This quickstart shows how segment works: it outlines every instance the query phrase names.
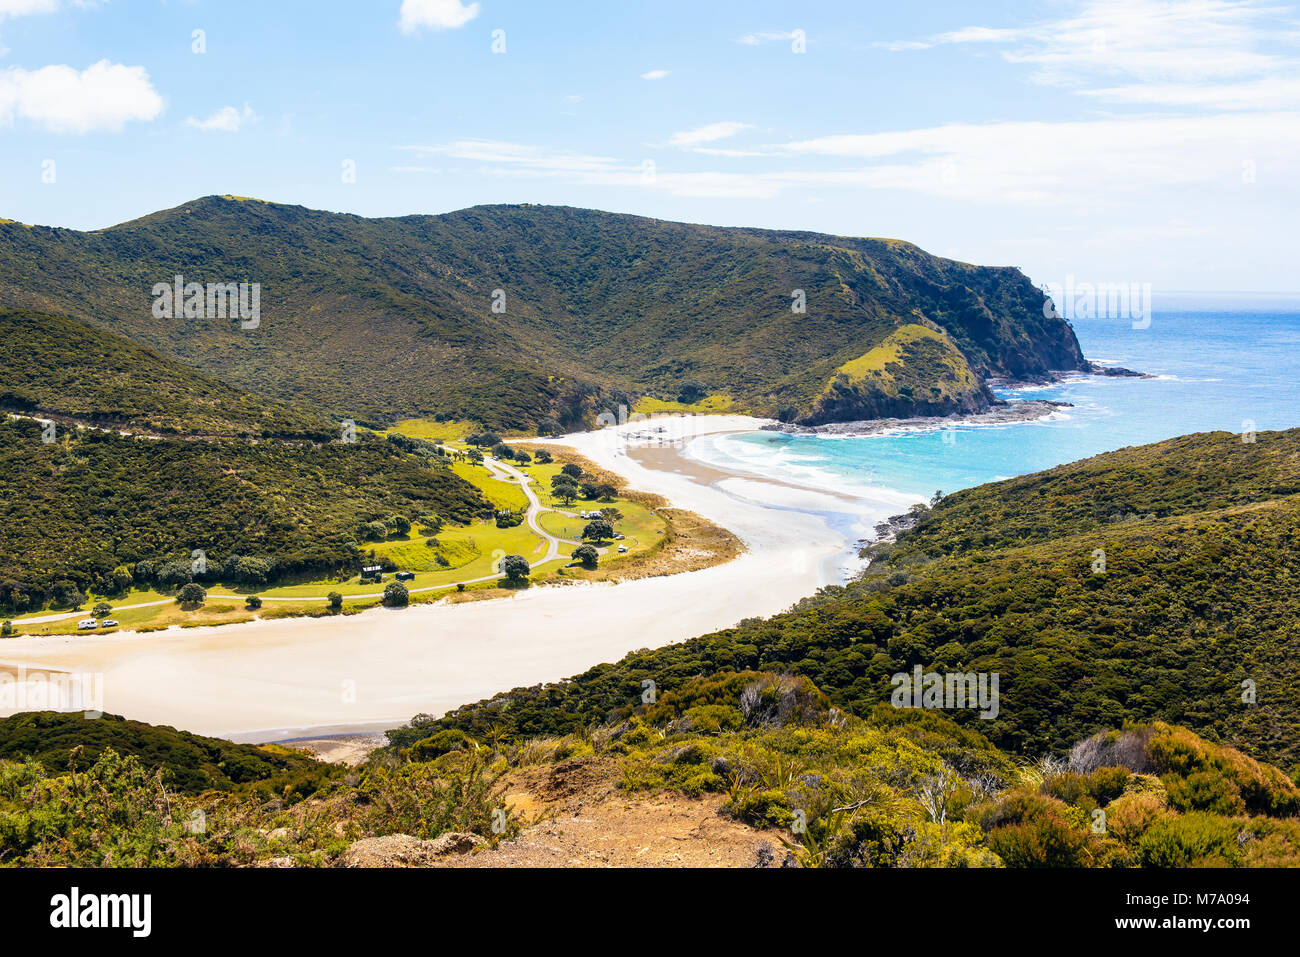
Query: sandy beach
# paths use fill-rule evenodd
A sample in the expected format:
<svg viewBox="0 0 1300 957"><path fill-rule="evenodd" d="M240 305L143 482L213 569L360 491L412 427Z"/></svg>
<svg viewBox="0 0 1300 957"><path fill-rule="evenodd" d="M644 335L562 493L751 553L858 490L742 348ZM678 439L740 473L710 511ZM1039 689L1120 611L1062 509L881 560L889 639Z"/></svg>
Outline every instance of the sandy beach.
<svg viewBox="0 0 1300 957"><path fill-rule="evenodd" d="M742 618L775 614L823 585L840 580L856 540L866 536L873 524L908 507L908 497L886 491L869 498L722 472L690 459L690 440L701 435L755 430L762 421L740 416L673 416L549 440L570 447L605 468L625 476L633 487L660 495L729 529L744 542L747 552L723 565L689 573L617 583L540 587L501 600L377 609L350 617L284 619L141 634L15 638L0 643L0 669L84 673L102 677L102 710L149 722L247 742L377 730L402 724L419 712L436 714L514 687L562 679L640 648L660 646L733 625ZM4 702L0 714L33 709Z"/></svg>

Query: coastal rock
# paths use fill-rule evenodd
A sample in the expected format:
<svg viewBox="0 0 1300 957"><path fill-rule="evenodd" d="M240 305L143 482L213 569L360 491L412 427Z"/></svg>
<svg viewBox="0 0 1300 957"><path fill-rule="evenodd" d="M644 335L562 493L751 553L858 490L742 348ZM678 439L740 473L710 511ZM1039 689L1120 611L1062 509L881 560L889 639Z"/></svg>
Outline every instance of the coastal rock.
<svg viewBox="0 0 1300 957"><path fill-rule="evenodd" d="M1046 417L1061 408L1070 407L1072 403L1050 400L1019 400L1008 402L1001 401L983 412L937 416L914 416L903 418L875 418L862 420L834 422L818 425L803 425L788 423L775 423L762 426L764 431L776 431L799 435L826 435L863 437L896 430L920 430L965 425L993 425L1032 420Z"/></svg>
<svg viewBox="0 0 1300 957"><path fill-rule="evenodd" d="M345 867L414 867L427 866L439 858L451 855L465 854L487 844L484 839L474 834L455 832L448 832L432 840L423 840L410 835L400 834L362 839L352 844L342 855L339 865Z"/></svg>

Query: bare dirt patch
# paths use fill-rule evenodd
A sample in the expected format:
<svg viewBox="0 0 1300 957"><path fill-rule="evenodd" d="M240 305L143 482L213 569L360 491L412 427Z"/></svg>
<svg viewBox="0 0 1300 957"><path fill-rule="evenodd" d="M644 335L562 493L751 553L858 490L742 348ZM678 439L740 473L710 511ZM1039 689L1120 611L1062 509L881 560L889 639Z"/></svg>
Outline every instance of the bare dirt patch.
<svg viewBox="0 0 1300 957"><path fill-rule="evenodd" d="M521 769L510 775L507 800L516 813L538 821L512 841L467 855L440 858L429 865L439 867L752 867L785 857L776 835L759 831L719 814L723 798L712 794L697 799L666 792L654 794L624 792L616 786L618 771L613 762L589 759Z"/></svg>

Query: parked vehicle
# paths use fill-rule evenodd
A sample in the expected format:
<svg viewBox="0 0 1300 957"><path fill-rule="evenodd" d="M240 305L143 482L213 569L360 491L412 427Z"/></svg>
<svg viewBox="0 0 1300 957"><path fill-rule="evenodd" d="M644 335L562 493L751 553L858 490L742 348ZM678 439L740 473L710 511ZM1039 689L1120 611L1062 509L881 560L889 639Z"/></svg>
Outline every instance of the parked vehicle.
<svg viewBox="0 0 1300 957"><path fill-rule="evenodd" d="M118 627L120 623L116 620L112 619L105 619L99 622L99 627L104 628Z"/></svg>
<svg viewBox="0 0 1300 957"><path fill-rule="evenodd" d="M78 629L83 630L93 630L99 627L99 623L95 618L81 620L78 624Z"/></svg>
<svg viewBox="0 0 1300 957"><path fill-rule="evenodd" d="M395 579L399 581L409 581L415 579L415 573L408 571L399 571L395 573Z"/></svg>

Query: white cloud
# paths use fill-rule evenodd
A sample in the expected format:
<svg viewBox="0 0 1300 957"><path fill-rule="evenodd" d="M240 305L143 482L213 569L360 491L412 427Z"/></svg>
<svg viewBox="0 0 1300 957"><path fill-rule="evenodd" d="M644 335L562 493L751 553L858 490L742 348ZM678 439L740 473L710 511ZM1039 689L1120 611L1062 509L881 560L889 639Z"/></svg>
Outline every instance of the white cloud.
<svg viewBox="0 0 1300 957"><path fill-rule="evenodd" d="M405 33L412 33L423 27L434 30L455 29L463 26L479 14L479 5L476 1L467 5L460 0L403 0L400 12L399 27Z"/></svg>
<svg viewBox="0 0 1300 957"><path fill-rule="evenodd" d="M763 43L792 40L797 36L795 31L787 32L760 32L748 34L739 38L737 42L747 45L759 45Z"/></svg>
<svg viewBox="0 0 1300 957"><path fill-rule="evenodd" d="M669 140L670 145L685 149L695 148L703 144L713 142L733 136L737 133L752 127L752 124L735 121L722 121L700 127L690 130L673 133Z"/></svg>
<svg viewBox="0 0 1300 957"><path fill-rule="evenodd" d="M1223 114L1208 116L1133 117L1071 122L1009 122L986 124L958 124L896 132L825 137L786 144L783 148L789 155L866 163L855 168L811 175L812 180L864 187L899 189L983 203L1045 204L1090 207L1138 202L1169 187L1241 188L1243 165L1274 171L1274 177L1293 181L1300 152L1300 113ZM790 185L802 181L803 173L784 177Z"/></svg>
<svg viewBox="0 0 1300 957"><path fill-rule="evenodd" d="M876 45L897 51L966 44L1003 45L1001 56L1008 62L1030 66L1035 82L1070 88L1090 97L1124 103L1221 109L1274 108L1300 105L1289 82L1300 69L1294 50L1281 47L1295 31L1294 11L1272 5L1266 0L1084 0L1070 16L1017 28L966 27L919 40L884 42ZM1267 94L1267 101L1255 104L1252 97L1261 89Z"/></svg>
<svg viewBox="0 0 1300 957"><path fill-rule="evenodd" d="M645 80L650 80L650 81L662 79L670 75L670 71L661 69L656 69L640 74L640 77Z"/></svg>
<svg viewBox="0 0 1300 957"><path fill-rule="evenodd" d="M1067 122L1016 122L961 124L877 133L830 136L765 147L746 155L768 157L773 168L751 172L655 168L648 174L645 163L497 141L468 140L443 145L403 148L478 163L491 175L550 177L580 184L645 188L679 196L764 199L795 190L886 190L927 195L963 203L1066 210L1087 214L1104 210L1142 210L1160 194L1182 204L1189 187L1207 197L1212 191L1237 203L1256 176L1271 190L1294 194L1300 179L1300 113L1226 113L1209 116L1129 117ZM679 134L685 143L708 143L731 135L732 124L713 124ZM729 154L694 145L693 153Z"/></svg>
<svg viewBox="0 0 1300 957"><path fill-rule="evenodd" d="M237 132L246 122L254 122L259 118L246 102L242 111L233 106L226 106L219 109L206 118L201 120L191 116L186 119L185 125L207 132Z"/></svg>
<svg viewBox="0 0 1300 957"><path fill-rule="evenodd" d="M53 13L59 8L59 0L0 0L0 18Z"/></svg>
<svg viewBox="0 0 1300 957"><path fill-rule="evenodd" d="M9 124L17 117L30 120L54 132L86 133L98 131L120 131L127 121L147 121L156 118L163 111L163 101L152 85L144 67L116 64L102 60L81 71L66 65L51 65L32 71L16 67L0 72L0 123Z"/></svg>

